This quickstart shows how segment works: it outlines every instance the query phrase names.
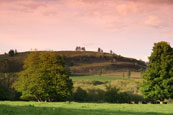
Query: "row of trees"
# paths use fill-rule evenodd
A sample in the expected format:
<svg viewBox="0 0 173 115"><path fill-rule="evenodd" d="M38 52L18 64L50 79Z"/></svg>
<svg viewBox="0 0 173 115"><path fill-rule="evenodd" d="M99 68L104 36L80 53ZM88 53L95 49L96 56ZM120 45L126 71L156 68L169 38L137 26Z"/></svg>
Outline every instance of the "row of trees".
<svg viewBox="0 0 173 115"><path fill-rule="evenodd" d="M13 56L17 55L18 53L16 49L15 50L11 49L8 53L8 55L12 57ZM4 54L7 55L7 53Z"/></svg>
<svg viewBox="0 0 173 115"><path fill-rule="evenodd" d="M83 47L77 46L75 49L75 51L86 51L85 47ZM98 49L97 51L100 53L103 53L103 49L99 48ZM110 50L110 54L116 54L111 50Z"/></svg>
<svg viewBox="0 0 173 115"><path fill-rule="evenodd" d="M78 51L86 51L85 47L83 47L77 46L75 50Z"/></svg>
<svg viewBox="0 0 173 115"><path fill-rule="evenodd" d="M82 102L101 102L118 103L130 103L134 101L137 102L145 102L150 100L148 100L143 98L142 96L134 94L130 92L120 92L120 89L116 87L111 85L112 84L107 84L109 85L105 85L105 90L99 89L90 89L86 90L85 88L85 90L80 87L78 87L74 90L73 97L72 96L73 101Z"/></svg>
<svg viewBox="0 0 173 115"><path fill-rule="evenodd" d="M98 47L98 52L101 53L103 53L103 49L99 48Z"/></svg>

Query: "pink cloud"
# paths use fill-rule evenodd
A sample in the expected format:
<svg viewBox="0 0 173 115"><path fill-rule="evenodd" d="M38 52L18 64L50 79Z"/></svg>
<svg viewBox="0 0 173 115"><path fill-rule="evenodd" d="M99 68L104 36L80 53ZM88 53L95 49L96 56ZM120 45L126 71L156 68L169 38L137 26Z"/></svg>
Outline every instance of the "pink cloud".
<svg viewBox="0 0 173 115"><path fill-rule="evenodd" d="M44 47L48 42L55 45L48 45L47 47L51 46L58 47L70 47L72 43L73 46L82 44L86 45L93 44L97 47L95 44L108 44L113 47L116 46L119 48L123 48L120 42L127 41L126 45L130 43L136 42L141 37L154 38L162 36L165 37L167 35L172 36L173 21L172 11L173 7L172 0L0 0L0 39L3 39L3 44L8 43L9 40L20 42L29 43L20 47L23 47L36 46L41 43L38 48ZM146 33L149 31L152 35ZM62 45L67 43L67 45Z"/></svg>
<svg viewBox="0 0 173 115"><path fill-rule="evenodd" d="M154 4L148 4L151 3L156 3L154 2L163 3L161 2L167 3L171 3L171 1L169 0L156 0L120 0L53 0L49 1L45 0L41 1L42 0L30 0L26 1L16 0L13 1L9 0L6 2L2 0L0 2L1 3L0 12L2 15L0 16L1 20L0 24L1 23L7 23L11 22L16 24L17 22L21 24L23 21L23 24L27 22L28 23L48 23L46 24L53 23L51 24L58 23L67 23L64 21L69 21L71 18L71 21L79 21L85 23L91 23L96 25L101 26L104 28L106 27L111 28L115 27L116 29L116 24L119 28L122 24L123 29L125 26L123 25L128 25L141 22L142 24L143 18L147 20L144 20L144 25L147 23L151 25L151 21L155 20L157 19L151 18L151 17L146 19L147 16L148 17L153 14L157 16L161 14L155 14L155 13L162 12L166 12L172 9L173 7L169 5L163 6L162 7ZM171 14L167 14L167 19L163 20L164 21L168 20ZM154 23L160 23L158 21ZM166 14L162 14L162 17L163 16ZM13 19L14 21L10 20Z"/></svg>
<svg viewBox="0 0 173 115"><path fill-rule="evenodd" d="M151 16L147 17L147 18L144 23L148 26L156 27L157 28L162 26L163 24L163 22L159 17L155 16Z"/></svg>

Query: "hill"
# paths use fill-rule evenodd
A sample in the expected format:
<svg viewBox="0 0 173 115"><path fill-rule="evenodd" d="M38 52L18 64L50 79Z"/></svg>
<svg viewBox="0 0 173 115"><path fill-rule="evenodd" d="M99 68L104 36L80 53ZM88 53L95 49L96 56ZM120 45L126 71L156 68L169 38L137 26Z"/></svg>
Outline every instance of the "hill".
<svg viewBox="0 0 173 115"><path fill-rule="evenodd" d="M70 68L72 75L80 74L97 74L99 71L110 72L129 71L127 70L134 71L140 71L146 68L146 66L145 62L131 58L124 57L119 55L106 53L102 53L87 51L57 51L58 54L64 56L64 58L68 67ZM19 53L14 56L4 55L0 55L0 65L1 63L0 71L3 72L18 72L22 70L22 67L24 60L30 52L23 52ZM4 67L6 68L4 71Z"/></svg>

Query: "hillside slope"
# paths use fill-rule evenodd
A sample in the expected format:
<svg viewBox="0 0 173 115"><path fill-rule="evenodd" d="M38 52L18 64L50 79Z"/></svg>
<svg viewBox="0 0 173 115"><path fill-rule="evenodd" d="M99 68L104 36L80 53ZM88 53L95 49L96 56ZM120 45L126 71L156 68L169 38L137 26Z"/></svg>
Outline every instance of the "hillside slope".
<svg viewBox="0 0 173 115"><path fill-rule="evenodd" d="M139 71L146 68L146 66L145 62L137 60L136 59L123 57L119 55L113 54L103 53L84 51L57 51L58 54L64 56L67 66L69 67L73 75L74 74L96 74L100 71L103 70L106 72L125 71L129 71L127 70L134 71ZM11 63L13 62L12 68L13 68L12 72L17 71L15 72L21 71L24 60L30 52L22 52L24 53L19 53L16 55L12 57L11 57L8 55L0 55L0 65L1 63L0 71L2 71L2 66L5 61L5 60L10 62ZM9 71L11 71L10 69Z"/></svg>

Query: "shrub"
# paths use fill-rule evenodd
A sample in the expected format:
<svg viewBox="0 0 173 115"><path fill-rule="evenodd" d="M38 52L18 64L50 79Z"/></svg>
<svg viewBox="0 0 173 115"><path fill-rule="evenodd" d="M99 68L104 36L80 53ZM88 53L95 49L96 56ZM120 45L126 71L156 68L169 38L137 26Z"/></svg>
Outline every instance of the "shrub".
<svg viewBox="0 0 173 115"><path fill-rule="evenodd" d="M114 103L118 102L119 98L119 94L117 93L119 93L119 89L114 86L113 88L110 84L108 85L106 85L105 99L105 101L109 102Z"/></svg>
<svg viewBox="0 0 173 115"><path fill-rule="evenodd" d="M86 91L79 87L78 87L74 93L73 94L73 100L79 102L83 102L87 100L87 92Z"/></svg>
<svg viewBox="0 0 173 115"><path fill-rule="evenodd" d="M88 94L87 101L94 102L104 102L105 100L104 99L105 91L100 89L88 89L87 92L88 93L87 96Z"/></svg>
<svg viewBox="0 0 173 115"><path fill-rule="evenodd" d="M0 100L7 100L11 97L10 96L9 97L10 93L8 89L9 88L7 88L0 83Z"/></svg>

